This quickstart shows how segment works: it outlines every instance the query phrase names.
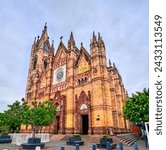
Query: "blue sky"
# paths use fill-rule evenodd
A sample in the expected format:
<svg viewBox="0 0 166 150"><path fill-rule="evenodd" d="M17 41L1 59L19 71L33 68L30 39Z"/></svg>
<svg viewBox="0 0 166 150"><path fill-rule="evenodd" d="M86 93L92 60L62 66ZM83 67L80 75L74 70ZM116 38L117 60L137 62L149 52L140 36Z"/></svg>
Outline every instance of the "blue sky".
<svg viewBox="0 0 166 150"><path fill-rule="evenodd" d="M89 46L93 31L100 32L105 42L107 54L107 59L111 59L111 61L115 63L122 77L125 86L129 94L134 93L148 87L149 81L149 71L148 30L148 0L25 0L27 1L19 0L6 0L1 1L0 10L0 90L0 111L6 109L7 104L10 104L16 100L20 100L25 94L26 81L30 56L31 47L35 37L41 35L45 22L47 22L49 38L55 41L55 48L57 48L60 40L60 36L63 36L63 41L66 46L71 31L73 31L76 42L76 46L79 48L82 41L84 46L89 51Z"/></svg>

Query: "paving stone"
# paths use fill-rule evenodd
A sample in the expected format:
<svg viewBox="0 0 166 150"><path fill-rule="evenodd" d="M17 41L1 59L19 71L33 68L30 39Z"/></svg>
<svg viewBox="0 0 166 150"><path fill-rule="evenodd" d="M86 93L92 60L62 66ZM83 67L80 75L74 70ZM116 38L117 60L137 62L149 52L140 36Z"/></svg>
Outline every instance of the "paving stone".
<svg viewBox="0 0 166 150"><path fill-rule="evenodd" d="M65 150L75 150L75 146L72 146L66 145L66 141L51 140L49 143L45 143L45 145L44 149L41 150L60 150L61 146L64 146L65 148ZM0 144L0 150L22 150L22 148L21 147L14 144L6 143L8 144ZM85 145L81 146L80 145L80 150L92 150L92 145L97 143L87 143L86 141ZM138 142L138 146L139 150L148 150L145 148L144 141L140 140L139 140ZM132 150L134 149L133 146L122 145L124 146L124 150ZM100 149L97 149L97 150L101 150ZM103 150L105 149L101 149L102 150ZM118 150L117 148L116 150Z"/></svg>

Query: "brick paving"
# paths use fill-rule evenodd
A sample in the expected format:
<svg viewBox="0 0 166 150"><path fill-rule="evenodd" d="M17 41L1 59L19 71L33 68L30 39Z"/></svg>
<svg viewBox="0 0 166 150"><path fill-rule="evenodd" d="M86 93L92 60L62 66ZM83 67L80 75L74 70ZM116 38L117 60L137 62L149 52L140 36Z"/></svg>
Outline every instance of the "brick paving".
<svg viewBox="0 0 166 150"><path fill-rule="evenodd" d="M75 150L75 146L72 146L66 145L66 141L62 140L61 141L57 140L52 140L48 143L45 143L45 146L43 150L60 150L61 146L64 146L65 148L65 150ZM22 150L22 148L21 147L14 144L0 144L0 150ZM84 146L80 146L80 150L92 150L92 148L93 142L89 141L91 142L85 141L85 145ZM138 146L139 150L149 150L147 149L146 149L144 145L144 141L142 140L138 140ZM134 150L134 146L128 146L124 144L124 146L123 144L124 150ZM121 141L117 141L117 140L116 138L114 142L119 142ZM105 150L103 149L102 149L100 150ZM95 142L94 144L96 144ZM118 150L117 148L116 150Z"/></svg>

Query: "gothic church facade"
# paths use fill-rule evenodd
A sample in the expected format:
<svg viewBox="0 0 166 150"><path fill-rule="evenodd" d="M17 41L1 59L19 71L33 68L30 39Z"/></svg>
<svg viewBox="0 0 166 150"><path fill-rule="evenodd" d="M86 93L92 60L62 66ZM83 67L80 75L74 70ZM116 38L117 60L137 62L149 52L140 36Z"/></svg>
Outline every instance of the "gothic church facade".
<svg viewBox="0 0 166 150"><path fill-rule="evenodd" d="M90 53L81 45L79 49L75 46L75 40L72 32L71 32L67 48L63 43L61 38L58 49L55 51L53 42L50 44L47 32L47 26L45 26L41 36L36 39L35 40L32 46L29 67L25 99L29 103L35 100L37 101L38 105L43 101L49 99L57 106L56 119L49 127L43 127L42 132L66 134L80 133L83 134L103 134L114 131L115 132L126 132L129 128L128 120L127 122L122 114L124 103L127 98L127 93L125 89L120 75L114 63L112 65L110 61L107 67L106 51L104 42L99 33L97 38L94 32L90 44ZM21 125L21 131L26 132L31 129Z"/></svg>

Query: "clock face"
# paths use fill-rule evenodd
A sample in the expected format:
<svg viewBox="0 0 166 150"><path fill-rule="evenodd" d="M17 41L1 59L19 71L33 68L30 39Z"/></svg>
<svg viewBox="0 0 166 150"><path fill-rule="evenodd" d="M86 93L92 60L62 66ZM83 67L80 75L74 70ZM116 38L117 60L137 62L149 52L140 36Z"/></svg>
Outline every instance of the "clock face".
<svg viewBox="0 0 166 150"><path fill-rule="evenodd" d="M63 68L59 68L56 73L56 79L58 82L62 80L64 75L64 69Z"/></svg>
<svg viewBox="0 0 166 150"><path fill-rule="evenodd" d="M66 80L66 65L62 66L61 67L54 70L53 77L53 85L57 84Z"/></svg>

